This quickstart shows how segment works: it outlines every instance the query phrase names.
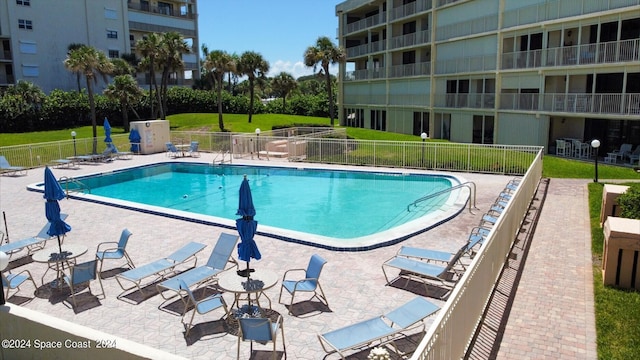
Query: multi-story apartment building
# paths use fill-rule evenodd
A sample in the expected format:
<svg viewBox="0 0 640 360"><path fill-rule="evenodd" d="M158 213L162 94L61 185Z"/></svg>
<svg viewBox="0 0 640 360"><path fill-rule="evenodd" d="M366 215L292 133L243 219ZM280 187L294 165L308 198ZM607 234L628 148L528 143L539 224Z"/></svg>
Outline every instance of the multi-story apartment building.
<svg viewBox="0 0 640 360"><path fill-rule="evenodd" d="M349 0L336 5L339 44L346 49L347 62L339 68L339 115L341 124L418 135L425 131L430 137L470 143L541 145L553 154L557 139L570 138L586 141L596 138L601 141L600 154L616 149L623 143L640 144L640 0Z"/></svg>
<svg viewBox="0 0 640 360"><path fill-rule="evenodd" d="M29 81L39 86L46 92L56 89L70 90L78 88L76 76L65 69L63 62L66 59L70 44L83 44L92 46L104 52L109 58L117 58L124 54L136 53L135 42L152 32L161 33L173 31L180 33L191 46L192 52L183 56L185 70L171 75L171 85L191 85L193 79L199 78L199 69L197 11L197 0L54 0L0 0L0 40L3 50L0 54L0 88L14 84L19 80ZM138 80L141 86L149 83L148 75L139 72ZM104 83L99 83L98 87L105 87Z"/></svg>

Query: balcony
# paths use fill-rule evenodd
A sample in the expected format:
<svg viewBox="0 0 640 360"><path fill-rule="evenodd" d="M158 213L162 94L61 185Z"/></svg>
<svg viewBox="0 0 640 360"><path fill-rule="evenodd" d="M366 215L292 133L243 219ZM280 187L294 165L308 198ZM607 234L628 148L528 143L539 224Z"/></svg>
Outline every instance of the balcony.
<svg viewBox="0 0 640 360"><path fill-rule="evenodd" d="M495 94L491 93L450 93L448 94L436 94L434 99L436 107L459 108L491 109L495 108Z"/></svg>
<svg viewBox="0 0 640 360"><path fill-rule="evenodd" d="M382 79L386 78L386 69L382 68L378 68L374 69L364 69L346 72L344 78L341 80L345 81L368 80L373 80Z"/></svg>
<svg viewBox="0 0 640 360"><path fill-rule="evenodd" d="M195 14L182 12L180 9L177 10L171 7L164 7L152 6L147 4L135 3L128 3L129 9L138 11L164 15L174 17L186 19L195 19Z"/></svg>
<svg viewBox="0 0 640 360"><path fill-rule="evenodd" d="M605 94L573 93L569 94L561 93L537 94L503 94L500 95L500 110L538 111L568 113L600 114L613 115L625 115L636 116L640 115L640 93L624 94L617 94L613 93Z"/></svg>
<svg viewBox="0 0 640 360"><path fill-rule="evenodd" d="M364 44L351 47L346 49L347 54L347 58L351 58L363 56L372 53L384 51L386 48L384 39L381 41L376 41L369 44Z"/></svg>
<svg viewBox="0 0 640 360"><path fill-rule="evenodd" d="M424 30L422 31L403 35L394 37L391 40L391 48L394 49L412 46L425 44L429 43L431 38L431 34L430 30Z"/></svg>
<svg viewBox="0 0 640 360"><path fill-rule="evenodd" d="M345 30L343 35L345 35L356 32L385 23L386 19L386 11L377 15L371 16L346 25Z"/></svg>
<svg viewBox="0 0 640 360"><path fill-rule="evenodd" d="M589 44L525 51L506 53L502 55L502 59L501 70L513 69L569 66L599 64L640 61L640 39L631 39L618 41L594 44Z"/></svg>
<svg viewBox="0 0 640 360"><path fill-rule="evenodd" d="M436 74L452 74L470 72L492 71L496 69L496 55L483 55L481 56L469 57L441 60L436 62Z"/></svg>
<svg viewBox="0 0 640 360"><path fill-rule="evenodd" d="M436 27L436 40L440 41L458 37L469 36L497 30L498 26L498 19L497 15L489 15L477 19L473 19Z"/></svg>
<svg viewBox="0 0 640 360"><path fill-rule="evenodd" d="M431 9L431 0L417 0L417 1L404 5L397 7L392 9L391 19L395 20L411 16L415 14L423 12Z"/></svg>
<svg viewBox="0 0 640 360"><path fill-rule="evenodd" d="M398 65L396 65L391 67L389 73L389 78L398 78L412 76L425 76L430 75L430 62L423 62L419 63Z"/></svg>

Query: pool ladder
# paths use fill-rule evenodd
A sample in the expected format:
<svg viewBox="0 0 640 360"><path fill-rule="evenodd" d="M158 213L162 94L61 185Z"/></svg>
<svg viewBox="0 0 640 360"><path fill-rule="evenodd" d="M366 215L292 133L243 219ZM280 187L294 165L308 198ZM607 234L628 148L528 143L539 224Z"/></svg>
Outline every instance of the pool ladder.
<svg viewBox="0 0 640 360"><path fill-rule="evenodd" d="M407 211L412 211L409 209L413 206L417 206L418 203L428 200L441 195L452 191L458 189L465 187L470 190L470 198L472 195L472 201L469 201L469 212L473 215L472 209L478 209L476 205L476 186L474 182L465 182L443 190L433 193L427 195L416 200L407 206Z"/></svg>
<svg viewBox="0 0 640 360"><path fill-rule="evenodd" d="M225 151L227 152L221 152L215 155L214 159L212 161L212 165L215 165L219 155L221 155L222 158L221 159L219 162L220 165L225 163L225 155L228 154L229 154L229 158L228 162L231 163L231 155L229 151Z"/></svg>
<svg viewBox="0 0 640 360"><path fill-rule="evenodd" d="M90 187L78 180L71 177L64 176L57 180L61 183L65 182L64 183L65 187L65 191L67 198L69 198L69 194L74 191L78 192L87 193L91 193L91 191ZM69 184L73 184L77 186L73 189L69 190Z"/></svg>

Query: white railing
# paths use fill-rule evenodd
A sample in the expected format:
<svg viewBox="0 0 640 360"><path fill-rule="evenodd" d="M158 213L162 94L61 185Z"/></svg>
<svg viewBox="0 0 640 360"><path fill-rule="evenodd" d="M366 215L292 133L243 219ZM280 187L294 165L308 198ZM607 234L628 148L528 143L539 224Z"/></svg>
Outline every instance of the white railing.
<svg viewBox="0 0 640 360"><path fill-rule="evenodd" d="M352 23L346 24L344 35L354 32L360 31L383 23L386 21L386 12L382 12L382 13L362 19Z"/></svg>
<svg viewBox="0 0 640 360"><path fill-rule="evenodd" d="M469 57L465 57L441 60L437 61L435 70L437 74L446 74L470 72L496 70L496 55L479 55L481 56Z"/></svg>
<svg viewBox="0 0 640 360"><path fill-rule="evenodd" d="M449 94L441 94L435 95L435 103L437 107L462 108L480 108L493 109L495 106L495 99L496 95L491 93L453 93Z"/></svg>
<svg viewBox="0 0 640 360"><path fill-rule="evenodd" d="M429 30L424 30L422 31L396 36L391 39L391 48L393 49L429 43L431 35Z"/></svg>
<svg viewBox="0 0 640 360"><path fill-rule="evenodd" d="M418 0L392 9L391 19L395 20L421 12L431 9L431 0Z"/></svg>
<svg viewBox="0 0 640 360"><path fill-rule="evenodd" d="M497 30L498 26L498 15L488 15L483 17L463 21L437 27L436 32L436 40L440 41L458 37L467 36Z"/></svg>
<svg viewBox="0 0 640 360"><path fill-rule="evenodd" d="M640 39L625 40L594 44L589 44L524 51L506 53L502 55L501 69L515 69L545 67L569 66L610 63L640 61Z"/></svg>

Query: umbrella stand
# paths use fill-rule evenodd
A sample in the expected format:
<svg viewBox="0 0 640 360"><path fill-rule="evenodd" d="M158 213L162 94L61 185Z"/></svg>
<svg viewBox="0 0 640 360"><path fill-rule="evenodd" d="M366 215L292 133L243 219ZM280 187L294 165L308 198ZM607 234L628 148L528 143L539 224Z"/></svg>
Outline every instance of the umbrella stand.
<svg viewBox="0 0 640 360"><path fill-rule="evenodd" d="M9 235L7 223L6 218L6 214L3 210L3 216L5 228L6 242L7 243L9 243Z"/></svg>

